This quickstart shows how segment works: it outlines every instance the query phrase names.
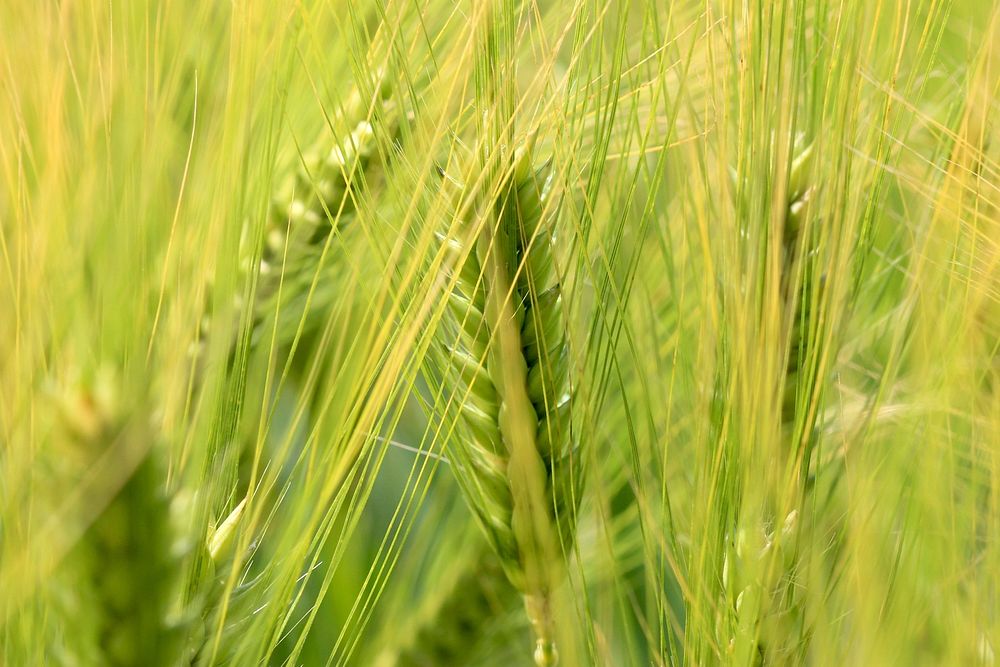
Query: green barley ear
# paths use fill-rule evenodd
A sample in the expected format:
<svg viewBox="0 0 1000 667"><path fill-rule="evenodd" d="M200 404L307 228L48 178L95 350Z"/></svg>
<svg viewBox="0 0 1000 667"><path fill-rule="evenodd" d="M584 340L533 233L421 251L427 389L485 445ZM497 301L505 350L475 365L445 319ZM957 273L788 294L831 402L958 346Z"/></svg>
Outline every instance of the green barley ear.
<svg viewBox="0 0 1000 667"><path fill-rule="evenodd" d="M815 186L810 182L815 145L800 135L795 140L788 185L788 205L783 233L782 292L783 319L792 319L782 401L782 435L786 460L801 456L799 502L805 503L813 455L815 408L819 384L814 367L817 355L819 320L819 302L822 298L823 279L818 273L818 239L808 225L809 209L815 194ZM799 554L795 547L800 526L798 510L792 510L779 525L772 528L766 542L772 564L764 579L766 614L761 620L760 648L768 662L795 660L801 648L798 638L804 635L805 620L800 604L800 595L794 582L797 575Z"/></svg>
<svg viewBox="0 0 1000 667"><path fill-rule="evenodd" d="M393 135L398 124L398 109L392 97L392 87L387 74L380 72L375 77L375 91L370 108L361 92L355 88L338 119L323 129L311 146L303 152L295 170L281 182L275 195L265 231L265 255L278 260L286 243L299 242L311 247L331 233L340 217L353 213L356 207L356 196L377 153L376 133L381 132Z"/></svg>
<svg viewBox="0 0 1000 667"><path fill-rule="evenodd" d="M801 636L802 613L797 604L794 582L797 556L794 546L799 525L798 511L793 510L783 518L778 517L774 525L761 525L738 529L728 544L723 578L735 623L736 637L731 648L738 662L780 662L791 659L800 647L787 639ZM787 203L781 232L781 298L782 320L790 323L788 338L788 359L784 372L784 391L781 403L783 451L786 463L801 455L804 481L810 465L813 418L804 413L815 399L816 381L811 377L810 360L815 354L811 334L818 327L815 289L817 245L812 232L806 225L815 188L809 182L814 146L800 136L795 139L787 187ZM804 482L798 492L808 491Z"/></svg>
<svg viewBox="0 0 1000 667"><path fill-rule="evenodd" d="M384 149L396 141L403 114L393 98L391 77L380 71L373 76L370 96L356 88L345 103L331 110L331 117L311 146L305 149L287 173L279 174L263 224L245 224L240 249L243 292L229 295L220 305L222 329L213 335L209 316L202 320L201 340L213 340L223 348L218 350L232 367L240 370L250 389L236 381L232 385L240 392L262 391L261 364L270 363L271 344L280 357L293 356L297 363L316 358L315 337L341 299L341 291L350 273L342 270L345 248L340 237L354 230L360 200L382 178L386 164ZM229 452L237 459L244 490L252 467L253 452L246 446L237 446ZM246 434L256 430L256 415L248 415L241 426ZM247 333L249 345L241 345L241 334ZM205 348L204 342L192 350L197 355ZM246 445L247 439L235 435L232 439ZM245 355L250 362L243 365L240 355Z"/></svg>
<svg viewBox="0 0 1000 667"><path fill-rule="evenodd" d="M241 242L241 269L248 280L252 271L257 274L256 291L251 309L253 330L251 339L256 342L270 335L262 323L279 312L278 344L287 344L294 337L301 319L306 316L307 329L317 326L317 318L307 315L324 312L324 292L316 294L307 312L306 301L322 256L332 234L345 229L356 213L359 199L365 190L381 176L384 168L378 148L397 140L402 112L393 97L391 78L381 70L373 76L371 98L355 87L342 107L333 110L333 117L310 146L303 150L294 169L279 178L262 228L246 225ZM229 346L234 347L239 334L239 315L245 304L244 295L235 295L227 308L232 325L226 335ZM208 338L210 321L206 318L202 324L202 339ZM259 256L250 233L261 233Z"/></svg>
<svg viewBox="0 0 1000 667"><path fill-rule="evenodd" d="M800 136L795 143L787 190L788 202L782 233L782 307L786 318L791 317L792 327L790 334L789 359L786 369L785 388L782 404L782 422L788 438L793 437L798 399L811 397L802 395L814 386L803 363L808 355L809 333L814 329L815 317L814 291L816 243L810 229L804 228L814 188L808 183L813 156L813 145Z"/></svg>
<svg viewBox="0 0 1000 667"><path fill-rule="evenodd" d="M557 660L554 640L553 591L563 578L562 550L571 548L582 481L579 452L574 452L570 426L572 392L561 288L555 261L555 214L550 167L535 168L531 147L523 145L516 153L511 175L496 201L485 204L487 221L475 237L466 229L463 238L448 239L456 271L454 287L441 331L442 351L431 374L457 407L459 432L450 444L460 485L511 583L520 591L537 639L535 658L538 665L554 665Z"/></svg>
<svg viewBox="0 0 1000 667"><path fill-rule="evenodd" d="M245 497L212 533L207 542L208 555L214 564L224 563L232 557L236 539L236 530L243 513L246 503Z"/></svg>
<svg viewBox="0 0 1000 667"><path fill-rule="evenodd" d="M257 591L258 579L243 580L239 577L231 587L230 578L233 571L242 576L246 563L246 554L239 555L236 550L238 532L244 513L246 502L244 498L206 538L201 549L202 569L198 578L198 603L201 609L200 620L188 643L191 664L200 665L216 664L229 658L238 642L241 633L250 623Z"/></svg>
<svg viewBox="0 0 1000 667"><path fill-rule="evenodd" d="M254 321L258 323L275 312L279 312L278 338L285 344L293 337L306 310L307 297L331 235L345 228L356 215L360 196L379 179L385 168L378 148L396 140L401 113L391 96L391 88L386 77L382 75L376 91L375 108L370 111L356 92L346 106L342 124L350 129L334 135L327 127L311 148L304 152L295 171L280 185L272 203L264 234L264 243L259 265L259 278ZM325 313L324 304L333 296L320 292L314 295L308 313ZM307 327L316 325L317 318L306 317ZM259 325L254 336L267 335Z"/></svg>
<svg viewBox="0 0 1000 667"><path fill-rule="evenodd" d="M283 355L297 348L296 359L306 359L315 354L309 336L322 326L339 297L340 286L337 236L352 229L363 196L382 176L385 167L384 150L396 141L403 114L393 98L391 78L383 71L374 73L365 92L356 87L345 103L332 109L327 123L311 146L303 150L293 169L279 179L262 227L245 226L241 254L246 285L256 284L250 307L250 346L259 344L266 357L272 345ZM241 632L250 622L259 591L258 578L230 585L230 572L244 573L247 555L228 552L242 512L241 503L202 547L200 581L195 587L200 619L188 653L195 664L208 664L229 655ZM225 333L227 350L231 360L238 352L240 312L245 302L242 295L235 298L231 329ZM247 487L253 451L244 445L235 451L240 458L242 488ZM250 238L251 231L262 234L255 244Z"/></svg>
<svg viewBox="0 0 1000 667"><path fill-rule="evenodd" d="M61 401L61 422L68 446L68 455L78 460L85 472L80 516L83 532L66 559L75 579L71 585L86 589L94 637L70 639L64 658L68 664L97 660L99 664L116 667L174 665L182 654L181 627L173 617L183 563L177 548L170 515L170 499L165 486L158 432L148 409L126 405L115 376L102 370L92 380L65 391ZM74 645L85 646L84 656L73 657Z"/></svg>
<svg viewBox="0 0 1000 667"><path fill-rule="evenodd" d="M739 529L727 543L722 577L735 627L735 634L728 648L734 664L784 664L796 647L782 646L776 641L776 637L799 637L791 628L786 628L786 633L777 635L771 632L780 622L789 625L801 622L800 611L787 601L792 592L790 582L795 566L795 535L798 528L798 512L794 510L787 515L779 526L762 527L751 530Z"/></svg>

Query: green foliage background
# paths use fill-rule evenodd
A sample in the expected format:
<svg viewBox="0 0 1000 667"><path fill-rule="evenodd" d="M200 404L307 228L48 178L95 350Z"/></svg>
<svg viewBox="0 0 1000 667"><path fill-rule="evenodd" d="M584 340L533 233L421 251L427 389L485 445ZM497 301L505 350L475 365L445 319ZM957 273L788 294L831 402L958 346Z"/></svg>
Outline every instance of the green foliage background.
<svg viewBox="0 0 1000 667"><path fill-rule="evenodd" d="M561 192L559 239L575 387L572 420L587 481L554 610L561 665L732 664L993 665L1000 641L1000 7L989 0L534 0L0 1L0 664L531 665L533 640L522 604L500 573L455 481L466 473L451 454L463 431L425 375L448 316L447 254L439 237L458 217L448 179L475 190L469 156L503 165L515 144L533 140ZM316 155L359 149L350 137L360 120L372 126L363 168L320 173ZM343 204L296 228L288 202L323 202L319 187L345 177ZM487 178L478 195L498 196Z"/></svg>

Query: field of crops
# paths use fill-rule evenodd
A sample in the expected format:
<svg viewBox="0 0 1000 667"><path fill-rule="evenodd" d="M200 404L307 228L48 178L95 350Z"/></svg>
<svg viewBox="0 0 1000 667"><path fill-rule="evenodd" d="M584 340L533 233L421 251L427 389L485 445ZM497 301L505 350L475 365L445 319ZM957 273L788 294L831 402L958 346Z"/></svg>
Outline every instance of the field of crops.
<svg viewBox="0 0 1000 667"><path fill-rule="evenodd" d="M724 665L993 666L1000 651L1000 3L978 0L0 0L0 665L83 667L257 666L496 667Z"/></svg>

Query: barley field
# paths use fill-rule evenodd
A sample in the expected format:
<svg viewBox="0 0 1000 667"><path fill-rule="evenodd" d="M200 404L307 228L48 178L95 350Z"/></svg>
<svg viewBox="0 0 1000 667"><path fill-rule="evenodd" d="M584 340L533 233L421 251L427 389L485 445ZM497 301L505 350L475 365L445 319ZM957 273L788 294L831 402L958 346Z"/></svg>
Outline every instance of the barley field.
<svg viewBox="0 0 1000 667"><path fill-rule="evenodd" d="M0 666L87 667L255 666L528 667L724 665L995 666L1000 650L1000 3L974 0L0 0Z"/></svg>

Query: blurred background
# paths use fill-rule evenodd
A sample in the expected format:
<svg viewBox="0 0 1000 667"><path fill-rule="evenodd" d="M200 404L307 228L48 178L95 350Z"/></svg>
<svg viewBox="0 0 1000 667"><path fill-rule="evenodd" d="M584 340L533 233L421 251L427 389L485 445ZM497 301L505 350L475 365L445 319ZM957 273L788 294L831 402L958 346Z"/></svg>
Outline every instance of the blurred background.
<svg viewBox="0 0 1000 667"><path fill-rule="evenodd" d="M455 456L468 433L454 406L464 398L435 381L432 368L449 326L448 234L475 217L477 162L529 142L549 172L572 398L572 459L586 480L572 506L555 512L577 526L553 600L561 665L993 665L1000 638L1000 114L1000 6L989 0L524 1L279 0L270 2L0 1L0 628L0 663L7 665L532 665L534 638L523 604L469 508L470 470Z"/></svg>

